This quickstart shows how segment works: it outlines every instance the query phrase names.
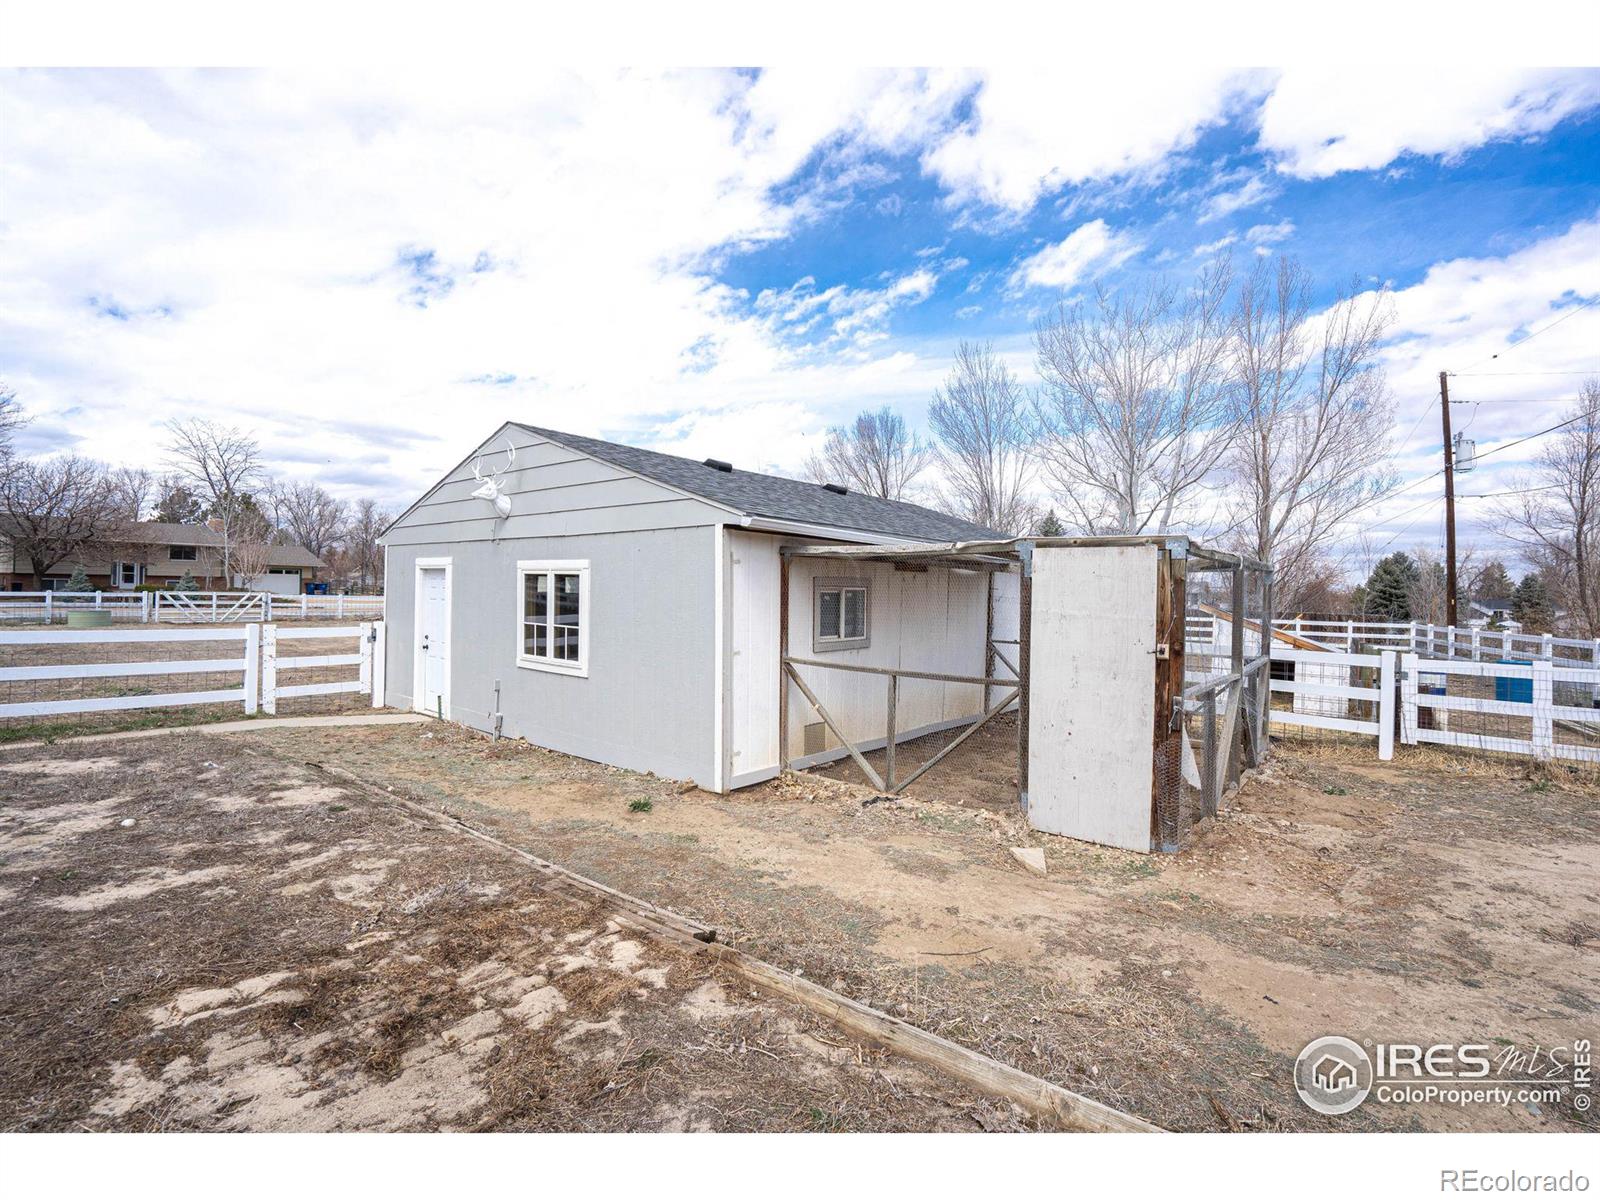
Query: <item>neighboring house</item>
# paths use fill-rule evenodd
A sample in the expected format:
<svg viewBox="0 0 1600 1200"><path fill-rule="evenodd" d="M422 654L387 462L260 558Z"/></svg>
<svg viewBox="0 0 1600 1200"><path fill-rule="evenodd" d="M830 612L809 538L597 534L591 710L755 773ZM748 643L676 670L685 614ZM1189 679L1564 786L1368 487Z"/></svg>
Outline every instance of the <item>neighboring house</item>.
<svg viewBox="0 0 1600 1200"><path fill-rule="evenodd" d="M65 587L78 566L82 566L96 590L130 590L146 583L173 589L188 572L201 590L249 590L298 595L324 564L302 546L276 545L267 550L265 570L249 579L224 577L222 565L222 534L211 524L178 524L155 522L141 522L128 525L122 544L85 561L69 560L56 565L41 579L35 579L25 555L14 554L11 539L0 529L0 582L9 591L58 590Z"/></svg>
<svg viewBox="0 0 1600 1200"><path fill-rule="evenodd" d="M925 544L1003 539L1006 535L920 506L649 451L516 423L506 423L385 530L388 694L395 703L597 761L689 780L718 792L762 781L779 771L780 546L789 543ZM794 653L876 666L901 665L891 656L915 653L920 669L982 675L990 605L1016 607L1016 578L979 571L897 571L892 563L792 559L787 604ZM903 700L898 741L969 723L983 711L979 688L920 688ZM883 737L883 678L828 670L816 690L838 719ZM790 722L788 757L796 766L844 756L836 744L817 747L809 717ZM500 467L501 516L472 469L481 454L483 468ZM807 709L791 687L791 713Z"/></svg>
<svg viewBox="0 0 1600 1200"><path fill-rule="evenodd" d="M1469 603L1468 628L1484 629L1491 626L1498 630L1516 633L1521 631L1521 623L1512 618L1513 602L1510 597L1474 600Z"/></svg>

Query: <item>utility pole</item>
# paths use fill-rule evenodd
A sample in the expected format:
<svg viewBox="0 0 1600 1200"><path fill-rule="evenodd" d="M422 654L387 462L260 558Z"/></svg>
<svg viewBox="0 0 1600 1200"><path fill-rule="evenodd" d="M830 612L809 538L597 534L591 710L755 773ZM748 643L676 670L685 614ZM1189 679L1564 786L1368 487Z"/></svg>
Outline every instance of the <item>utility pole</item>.
<svg viewBox="0 0 1600 1200"><path fill-rule="evenodd" d="M1444 452L1444 481L1446 536L1446 624L1452 627L1457 626L1457 569L1454 476L1454 459L1447 377L1447 372L1441 371L1439 376Z"/></svg>

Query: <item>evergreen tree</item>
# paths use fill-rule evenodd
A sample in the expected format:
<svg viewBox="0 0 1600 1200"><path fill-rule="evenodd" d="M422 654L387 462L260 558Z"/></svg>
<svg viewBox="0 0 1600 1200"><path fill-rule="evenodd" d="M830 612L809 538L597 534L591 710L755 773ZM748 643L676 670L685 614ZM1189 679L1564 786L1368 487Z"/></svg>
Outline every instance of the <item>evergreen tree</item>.
<svg viewBox="0 0 1600 1200"><path fill-rule="evenodd" d="M199 590L198 585L193 575L192 570L186 569L183 575L174 589L178 592L195 592Z"/></svg>
<svg viewBox="0 0 1600 1200"><path fill-rule="evenodd" d="M1052 508L1038 521L1034 531L1035 535L1041 537L1060 537L1065 535L1066 531Z"/></svg>
<svg viewBox="0 0 1600 1200"><path fill-rule="evenodd" d="M1380 560L1364 586L1364 601L1363 612L1367 615L1394 622L1412 620L1412 595L1421 578L1421 573L1413 560L1403 552L1396 552Z"/></svg>
<svg viewBox="0 0 1600 1200"><path fill-rule="evenodd" d="M95 590L88 577L85 568L79 564L74 570L68 582L62 590L75 593L87 593Z"/></svg>
<svg viewBox="0 0 1600 1200"><path fill-rule="evenodd" d="M1525 632L1550 632L1553 622L1553 611L1543 579L1537 574L1528 574L1517 586L1513 595L1512 617L1523 626Z"/></svg>
<svg viewBox="0 0 1600 1200"><path fill-rule="evenodd" d="M1473 599L1481 602L1507 599L1513 594L1514 586L1503 563L1498 560L1490 560L1474 579L1471 590Z"/></svg>

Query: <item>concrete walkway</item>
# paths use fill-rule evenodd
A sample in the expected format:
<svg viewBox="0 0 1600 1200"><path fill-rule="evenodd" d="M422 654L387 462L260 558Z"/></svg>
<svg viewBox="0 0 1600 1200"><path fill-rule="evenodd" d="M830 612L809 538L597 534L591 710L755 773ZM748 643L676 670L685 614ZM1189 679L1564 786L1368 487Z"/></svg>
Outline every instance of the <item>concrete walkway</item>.
<svg viewBox="0 0 1600 1200"><path fill-rule="evenodd" d="M44 746L112 741L190 733L212 734L262 732L279 729L343 726L364 726L410 724L432 722L435 718L419 713L335 715L254 719L95 734L89 734L55 739L49 742L39 740L0 744L0 751L33 748Z"/></svg>

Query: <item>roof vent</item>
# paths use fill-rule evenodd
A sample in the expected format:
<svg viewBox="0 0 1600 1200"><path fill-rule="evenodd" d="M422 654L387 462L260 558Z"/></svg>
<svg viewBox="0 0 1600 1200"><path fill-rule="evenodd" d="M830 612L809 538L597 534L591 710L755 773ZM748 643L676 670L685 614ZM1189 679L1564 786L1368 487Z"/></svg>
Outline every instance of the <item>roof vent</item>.
<svg viewBox="0 0 1600 1200"><path fill-rule="evenodd" d="M703 465L725 473L731 473L733 470L732 464L725 461L708 458L704 460Z"/></svg>
<svg viewBox="0 0 1600 1200"><path fill-rule="evenodd" d="M848 488L843 485L835 483L826 483L822 485L824 489L839 495L848 495Z"/></svg>

